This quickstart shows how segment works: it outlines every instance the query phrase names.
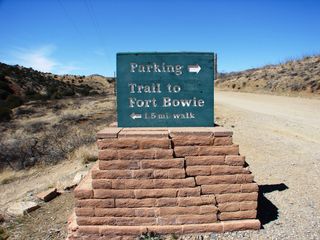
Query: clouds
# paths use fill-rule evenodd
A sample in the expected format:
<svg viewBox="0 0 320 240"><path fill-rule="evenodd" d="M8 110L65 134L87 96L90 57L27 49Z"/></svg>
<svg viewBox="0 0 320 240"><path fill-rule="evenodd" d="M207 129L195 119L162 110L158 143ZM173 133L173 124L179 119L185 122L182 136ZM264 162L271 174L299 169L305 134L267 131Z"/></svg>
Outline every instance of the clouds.
<svg viewBox="0 0 320 240"><path fill-rule="evenodd" d="M71 63L66 64L55 59L53 56L54 52L58 49L53 45L45 45L32 49L28 48L17 48L11 52L11 64L18 64L27 67L31 67L34 69L44 72L49 72L61 74L67 74L72 73L76 70L81 70L81 68Z"/></svg>
<svg viewBox="0 0 320 240"><path fill-rule="evenodd" d="M13 58L15 58L17 63L23 66L27 67L31 67L37 70L45 72L52 72L54 69L58 64L51 56L53 52L55 49L55 47L51 45L47 45L36 49L32 49L16 48L18 49L13 52Z"/></svg>

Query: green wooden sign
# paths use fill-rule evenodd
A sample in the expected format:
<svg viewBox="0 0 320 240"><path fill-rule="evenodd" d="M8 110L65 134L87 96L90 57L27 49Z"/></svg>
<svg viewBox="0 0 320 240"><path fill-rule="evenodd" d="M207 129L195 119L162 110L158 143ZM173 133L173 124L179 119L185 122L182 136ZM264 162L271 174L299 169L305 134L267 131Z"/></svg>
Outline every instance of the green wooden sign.
<svg viewBox="0 0 320 240"><path fill-rule="evenodd" d="M117 101L118 127L202 127L214 125L214 108L213 104L214 100L214 79L215 53L186 53L117 53Z"/></svg>

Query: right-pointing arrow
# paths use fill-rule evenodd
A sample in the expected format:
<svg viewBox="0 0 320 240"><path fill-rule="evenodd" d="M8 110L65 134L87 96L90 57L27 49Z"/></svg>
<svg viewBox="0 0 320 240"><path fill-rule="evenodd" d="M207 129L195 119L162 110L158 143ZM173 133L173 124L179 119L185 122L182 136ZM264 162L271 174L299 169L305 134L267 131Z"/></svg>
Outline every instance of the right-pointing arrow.
<svg viewBox="0 0 320 240"><path fill-rule="evenodd" d="M197 65L188 65L188 70L189 72L193 72L198 74L199 73L201 69L200 65L196 64Z"/></svg>

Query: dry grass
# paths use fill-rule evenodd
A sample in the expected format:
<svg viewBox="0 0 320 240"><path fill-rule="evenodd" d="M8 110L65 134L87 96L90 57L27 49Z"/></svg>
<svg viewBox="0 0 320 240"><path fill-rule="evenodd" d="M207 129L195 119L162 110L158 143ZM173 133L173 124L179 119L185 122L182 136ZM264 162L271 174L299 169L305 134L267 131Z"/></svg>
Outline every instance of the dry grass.
<svg viewBox="0 0 320 240"><path fill-rule="evenodd" d="M318 55L298 59L290 60L277 65L268 65L264 67L226 74L221 74L214 84L218 89L225 90L249 92L274 93L283 95L304 96L308 96L312 97L320 95L320 56Z"/></svg>
<svg viewBox="0 0 320 240"><path fill-rule="evenodd" d="M89 151L95 151L92 144L95 143L95 136L96 132L115 120L115 100L114 96L106 97L86 97L49 101L45 103L37 101L20 107L28 114L15 114L12 121L0 125L0 130L3 134L0 137L0 169L5 169L9 167L15 170L29 168L38 164L55 164L64 159L73 158L76 156L83 162L89 162L95 160L97 156L92 156ZM11 181L9 177L5 182ZM19 112L19 108L14 112ZM85 156L80 157L81 153Z"/></svg>
<svg viewBox="0 0 320 240"><path fill-rule="evenodd" d="M97 154L98 150L96 144L94 143L95 144L91 144L79 147L69 154L68 158L72 161L79 161L83 163L84 164L88 164L88 163L96 161L98 159L98 155Z"/></svg>

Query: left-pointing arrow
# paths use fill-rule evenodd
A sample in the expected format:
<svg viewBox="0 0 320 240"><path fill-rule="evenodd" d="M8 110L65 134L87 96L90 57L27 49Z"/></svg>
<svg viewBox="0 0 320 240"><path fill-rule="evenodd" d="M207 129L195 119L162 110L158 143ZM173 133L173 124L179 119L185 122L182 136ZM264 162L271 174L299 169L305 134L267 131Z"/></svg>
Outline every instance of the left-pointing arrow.
<svg viewBox="0 0 320 240"><path fill-rule="evenodd" d="M195 64L197 65L188 65L188 70L189 72L193 72L198 74L200 72L201 68L199 64Z"/></svg>
<svg viewBox="0 0 320 240"><path fill-rule="evenodd" d="M135 120L135 119L139 119L142 118L142 115L140 114L131 113L130 116L131 118Z"/></svg>

